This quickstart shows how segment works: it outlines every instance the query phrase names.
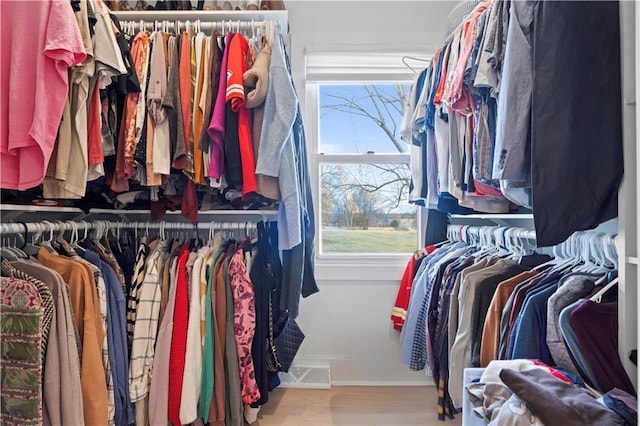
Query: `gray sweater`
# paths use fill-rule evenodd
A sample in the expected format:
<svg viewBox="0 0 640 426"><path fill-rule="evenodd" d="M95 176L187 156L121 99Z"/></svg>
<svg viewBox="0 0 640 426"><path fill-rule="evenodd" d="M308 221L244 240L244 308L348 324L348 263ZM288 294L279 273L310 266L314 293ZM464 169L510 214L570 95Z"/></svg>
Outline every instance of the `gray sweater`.
<svg viewBox="0 0 640 426"><path fill-rule="evenodd" d="M597 279L597 275L576 273L563 277L556 291L548 300L546 341L550 351L551 355L557 366L577 375L578 373L577 369L571 358L566 345L563 339L559 319L561 311L567 306L590 293L594 287L593 279Z"/></svg>

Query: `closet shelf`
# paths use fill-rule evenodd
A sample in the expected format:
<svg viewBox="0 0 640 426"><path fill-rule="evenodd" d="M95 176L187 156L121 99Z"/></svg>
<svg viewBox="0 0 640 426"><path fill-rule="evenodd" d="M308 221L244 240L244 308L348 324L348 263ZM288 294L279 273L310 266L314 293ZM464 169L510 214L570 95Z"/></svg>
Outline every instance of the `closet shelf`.
<svg viewBox="0 0 640 426"><path fill-rule="evenodd" d="M492 223L498 226L517 227L521 227L533 229L533 213L527 213L495 214L483 213L479 213L475 214L464 215L456 214L449 215L449 223L457 225L487 225Z"/></svg>
<svg viewBox="0 0 640 426"><path fill-rule="evenodd" d="M81 209L74 207L48 206L25 205L5 204L0 204L0 211L8 211L41 212L53 212L76 213L84 213Z"/></svg>
<svg viewBox="0 0 640 426"><path fill-rule="evenodd" d="M277 210L211 210L207 211L199 211L197 216L274 216L277 214ZM101 209L91 209L90 214L121 214L125 215L129 214L134 215L147 214L151 213L147 210L123 210ZM165 215L181 215L181 211L167 211Z"/></svg>
<svg viewBox="0 0 640 426"><path fill-rule="evenodd" d="M73 207L43 206L29 205L0 204L0 212L35 213L41 213L45 215L48 213L76 213L80 215L109 214L122 216L133 215L150 215L150 210L125 210L94 208L90 209L88 213L79 208ZM260 216L266 218L273 219L277 214L277 210L211 210L207 211L198 211L198 217L217 216L232 216L236 218L245 217L253 217ZM164 214L171 216L181 216L181 211L168 211Z"/></svg>
<svg viewBox="0 0 640 426"><path fill-rule="evenodd" d="M456 219L482 219L491 220L496 219L521 220L533 220L533 214L471 214L467 215L453 214L449 217Z"/></svg>

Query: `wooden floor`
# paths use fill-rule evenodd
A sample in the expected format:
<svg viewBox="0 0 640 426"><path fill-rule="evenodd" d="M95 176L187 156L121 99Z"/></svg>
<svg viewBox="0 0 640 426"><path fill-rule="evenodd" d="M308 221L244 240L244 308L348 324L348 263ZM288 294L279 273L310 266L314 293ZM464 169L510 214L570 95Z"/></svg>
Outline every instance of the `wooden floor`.
<svg viewBox="0 0 640 426"><path fill-rule="evenodd" d="M268 403L260 409L256 426L336 426L359 425L365 426L435 425L461 425L461 415L457 415L455 420L438 421L436 411L436 387L342 387L335 386L328 390L284 389L277 389L272 392Z"/></svg>

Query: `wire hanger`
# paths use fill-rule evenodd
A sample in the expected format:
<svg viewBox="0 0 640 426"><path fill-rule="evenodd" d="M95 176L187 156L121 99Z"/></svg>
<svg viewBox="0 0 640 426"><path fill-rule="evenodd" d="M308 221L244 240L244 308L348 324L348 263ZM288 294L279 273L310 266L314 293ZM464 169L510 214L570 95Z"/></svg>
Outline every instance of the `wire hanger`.
<svg viewBox="0 0 640 426"><path fill-rule="evenodd" d="M406 67L410 69L413 73L417 73L417 72L408 62L408 60L413 60L421 62L425 62L427 63L431 62L431 59L425 58L416 57L414 56L404 55L401 60Z"/></svg>

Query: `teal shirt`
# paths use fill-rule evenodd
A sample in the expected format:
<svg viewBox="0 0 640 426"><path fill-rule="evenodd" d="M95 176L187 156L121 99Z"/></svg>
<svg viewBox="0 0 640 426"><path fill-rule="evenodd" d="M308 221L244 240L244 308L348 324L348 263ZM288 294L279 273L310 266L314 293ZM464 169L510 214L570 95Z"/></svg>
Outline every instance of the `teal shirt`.
<svg viewBox="0 0 640 426"><path fill-rule="evenodd" d="M210 261L207 265L207 283L205 301L205 326L204 343L203 360L201 382L201 389L199 401L199 416L207 423L214 390L214 341L213 318L213 308L211 294L213 268L220 254L220 250L210 257Z"/></svg>

